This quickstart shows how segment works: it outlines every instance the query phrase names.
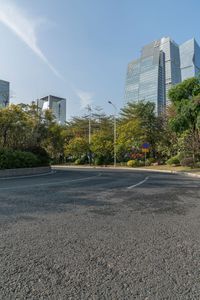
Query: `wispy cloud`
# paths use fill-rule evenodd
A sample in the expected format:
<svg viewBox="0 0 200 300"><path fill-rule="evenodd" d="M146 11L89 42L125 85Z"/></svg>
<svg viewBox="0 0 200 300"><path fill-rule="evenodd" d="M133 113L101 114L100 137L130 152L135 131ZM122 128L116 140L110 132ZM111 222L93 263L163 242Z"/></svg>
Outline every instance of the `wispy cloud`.
<svg viewBox="0 0 200 300"><path fill-rule="evenodd" d="M60 74L53 66L49 61L40 48L38 44L37 33L37 29L42 22L44 22L44 19L39 19L31 18L23 9L18 7L14 3L7 0L5 1L0 0L0 22L6 26L14 33L47 65L53 72L57 77L62 78Z"/></svg>
<svg viewBox="0 0 200 300"><path fill-rule="evenodd" d="M93 93L84 91L82 90L76 90L76 93L80 100L81 108L86 108L87 106L92 104Z"/></svg>
<svg viewBox="0 0 200 300"><path fill-rule="evenodd" d="M85 108L86 106L91 104L92 102L93 93L77 89L74 84L70 83L71 82L65 80L63 76L58 72L45 55L41 49L38 43L38 39L37 32L38 28L46 21L44 18L34 18L33 16L29 16L27 12L22 8L18 6L9 0L3 1L5 0L0 0L0 22L6 26L23 42L48 66L58 78L62 79L64 82L68 84L79 99L81 108Z"/></svg>

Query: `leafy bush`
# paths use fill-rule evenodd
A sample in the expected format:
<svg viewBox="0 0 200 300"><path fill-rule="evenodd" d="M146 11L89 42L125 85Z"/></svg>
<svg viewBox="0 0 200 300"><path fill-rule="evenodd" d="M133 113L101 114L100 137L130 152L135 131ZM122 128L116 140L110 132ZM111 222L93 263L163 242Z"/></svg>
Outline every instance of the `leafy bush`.
<svg viewBox="0 0 200 300"><path fill-rule="evenodd" d="M45 149L41 147L33 147L23 150L29 153L31 152L32 153L36 155L38 159L38 162L39 166L48 166L50 163L50 159L49 155Z"/></svg>
<svg viewBox="0 0 200 300"><path fill-rule="evenodd" d="M103 165L105 161L103 156L97 156L99 157L95 157L94 162L95 165Z"/></svg>
<svg viewBox="0 0 200 300"><path fill-rule="evenodd" d="M83 155L79 158L75 159L74 163L77 165L83 165L88 163L89 161L87 155Z"/></svg>
<svg viewBox="0 0 200 300"><path fill-rule="evenodd" d="M140 166L145 166L145 162L142 160L140 160L136 163L138 163L138 166L142 167Z"/></svg>
<svg viewBox="0 0 200 300"><path fill-rule="evenodd" d="M79 159L76 159L74 163L76 164L74 165L78 165L82 164L81 161L80 157Z"/></svg>
<svg viewBox="0 0 200 300"><path fill-rule="evenodd" d="M181 166L185 166L192 167L194 166L194 162L192 157L189 157L182 159L180 163L181 163Z"/></svg>
<svg viewBox="0 0 200 300"><path fill-rule="evenodd" d="M179 165L180 163L180 161L178 155L177 155L173 157L172 157L166 161L167 165Z"/></svg>
<svg viewBox="0 0 200 300"><path fill-rule="evenodd" d="M127 162L127 166L130 167L135 167L139 166L139 162L136 160L130 160Z"/></svg>
<svg viewBox="0 0 200 300"><path fill-rule="evenodd" d="M0 149L0 169L4 169L21 168L36 167L40 165L37 156L32 153L28 152L24 152L16 150L15 151L7 149Z"/></svg>
<svg viewBox="0 0 200 300"><path fill-rule="evenodd" d="M155 158L149 158L147 159L146 160L146 166L150 166L157 161L156 160Z"/></svg>

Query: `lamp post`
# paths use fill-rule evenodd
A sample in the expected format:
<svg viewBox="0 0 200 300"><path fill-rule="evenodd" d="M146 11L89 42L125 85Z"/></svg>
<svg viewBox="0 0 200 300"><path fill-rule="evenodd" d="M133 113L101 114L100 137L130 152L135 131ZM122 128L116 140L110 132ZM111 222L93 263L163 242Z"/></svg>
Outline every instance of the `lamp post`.
<svg viewBox="0 0 200 300"><path fill-rule="evenodd" d="M107 102L112 105L114 109L114 117L113 115L114 119L114 167L116 167L116 121L117 107L110 101Z"/></svg>
<svg viewBox="0 0 200 300"><path fill-rule="evenodd" d="M89 125L88 123L89 127L88 141L89 143L89 163L91 166L91 152L90 148L91 144L91 115L92 109L90 105L88 105L87 108L89 116Z"/></svg>

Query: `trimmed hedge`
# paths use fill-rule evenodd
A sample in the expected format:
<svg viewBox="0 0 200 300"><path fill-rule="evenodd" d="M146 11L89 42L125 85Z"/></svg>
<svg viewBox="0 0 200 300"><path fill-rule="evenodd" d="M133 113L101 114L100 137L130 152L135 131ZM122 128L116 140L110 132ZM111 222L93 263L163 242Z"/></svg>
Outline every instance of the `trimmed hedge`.
<svg viewBox="0 0 200 300"><path fill-rule="evenodd" d="M37 158L37 155L30 152L21 151L17 150L4 149L0 149L0 169L7 169L22 168L37 167L41 166L40 160L38 156Z"/></svg>

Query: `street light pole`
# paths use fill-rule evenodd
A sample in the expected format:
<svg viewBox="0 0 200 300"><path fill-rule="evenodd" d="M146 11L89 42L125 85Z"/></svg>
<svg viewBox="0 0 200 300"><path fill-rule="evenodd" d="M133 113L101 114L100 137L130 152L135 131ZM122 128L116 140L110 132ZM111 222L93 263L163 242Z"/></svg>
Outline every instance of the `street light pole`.
<svg viewBox="0 0 200 300"><path fill-rule="evenodd" d="M91 113L92 109L90 105L88 105L87 108L89 115L89 134L88 138L89 146L89 163L91 166L91 152L90 148L91 144Z"/></svg>
<svg viewBox="0 0 200 300"><path fill-rule="evenodd" d="M112 105L114 109L114 117L113 115L114 119L114 167L116 167L116 122L117 108L111 101L108 101L108 103Z"/></svg>

